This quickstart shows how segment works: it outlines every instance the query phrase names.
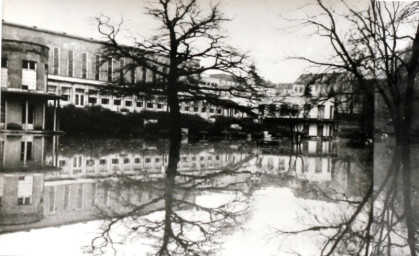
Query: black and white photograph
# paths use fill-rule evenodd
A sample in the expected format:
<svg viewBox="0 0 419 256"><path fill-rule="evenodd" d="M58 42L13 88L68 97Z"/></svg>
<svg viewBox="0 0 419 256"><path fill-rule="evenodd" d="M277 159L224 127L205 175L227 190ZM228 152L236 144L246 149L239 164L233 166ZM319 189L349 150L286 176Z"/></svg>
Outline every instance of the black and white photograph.
<svg viewBox="0 0 419 256"><path fill-rule="evenodd" d="M0 167L0 256L180 256L184 255L251 256L417 256L419 252L419 1L360 0L14 0L1 0Z"/></svg>

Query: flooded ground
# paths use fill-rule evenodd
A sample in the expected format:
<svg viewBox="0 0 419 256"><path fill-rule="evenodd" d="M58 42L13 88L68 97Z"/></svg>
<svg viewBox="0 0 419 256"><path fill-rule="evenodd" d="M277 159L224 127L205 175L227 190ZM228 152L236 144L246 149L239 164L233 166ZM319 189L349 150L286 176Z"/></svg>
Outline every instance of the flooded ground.
<svg viewBox="0 0 419 256"><path fill-rule="evenodd" d="M304 141L297 146L285 140L278 146L260 147L253 142L237 141L203 142L182 145L177 173L166 175L165 170L168 160L168 141L149 142L139 139L122 140L116 139L99 140L63 137L37 137L26 135L22 136L3 136L1 141L2 169L0 176L0 255L227 255L319 255L322 250L330 248L339 223L350 218L359 207L370 188L372 169L372 148L355 149L348 147L346 141ZM345 250L356 250L356 239L344 243ZM360 212L356 227L363 229L362 215L368 213ZM320 225L331 227L323 230L309 229Z"/></svg>

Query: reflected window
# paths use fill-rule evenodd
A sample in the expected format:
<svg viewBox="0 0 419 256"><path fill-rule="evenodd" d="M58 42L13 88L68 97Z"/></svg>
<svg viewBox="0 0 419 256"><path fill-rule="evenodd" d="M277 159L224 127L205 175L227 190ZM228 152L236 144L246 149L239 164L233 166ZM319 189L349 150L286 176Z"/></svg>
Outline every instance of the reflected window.
<svg viewBox="0 0 419 256"><path fill-rule="evenodd" d="M70 187L69 185L65 185L64 188L64 210L69 210L69 206L70 194Z"/></svg>
<svg viewBox="0 0 419 256"><path fill-rule="evenodd" d="M77 209L82 209L83 205L83 196L84 184L80 184L78 185L77 200Z"/></svg>
<svg viewBox="0 0 419 256"><path fill-rule="evenodd" d="M96 200L97 194L96 196L97 192L96 193L97 189L97 185L96 183L92 183L91 196L92 196L91 199L91 206L93 206L93 208L96 204Z"/></svg>
<svg viewBox="0 0 419 256"><path fill-rule="evenodd" d="M48 207L49 213L53 213L55 210L55 187L50 187L49 190L48 194L49 198L49 209Z"/></svg>
<svg viewBox="0 0 419 256"><path fill-rule="evenodd" d="M33 160L33 143L29 141L28 142L22 141L21 144L21 161Z"/></svg>

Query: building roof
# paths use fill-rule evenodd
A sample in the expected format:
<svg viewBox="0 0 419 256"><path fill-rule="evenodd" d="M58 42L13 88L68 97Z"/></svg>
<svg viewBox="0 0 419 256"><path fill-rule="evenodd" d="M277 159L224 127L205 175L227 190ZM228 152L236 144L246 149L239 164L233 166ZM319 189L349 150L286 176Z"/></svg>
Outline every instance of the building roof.
<svg viewBox="0 0 419 256"><path fill-rule="evenodd" d="M220 73L216 74L209 74L210 79L211 78L214 78L222 80L227 81L235 82L235 80L233 76L229 74L225 74Z"/></svg>
<svg viewBox="0 0 419 256"><path fill-rule="evenodd" d="M300 76L295 82L295 84L330 84L334 83L341 82L348 79L350 75L348 73L340 72L334 72L332 73L308 73L300 75Z"/></svg>
<svg viewBox="0 0 419 256"><path fill-rule="evenodd" d="M13 23L2 20L2 24L14 27L17 27L34 31L48 33L48 34L57 35L70 38L82 40L92 42L103 44L107 41L97 39L84 37L68 34L65 32L60 32L44 29L39 28L36 26L30 26Z"/></svg>
<svg viewBox="0 0 419 256"><path fill-rule="evenodd" d="M276 83L276 88L281 90L288 89L292 89L292 88L294 84L295 83L278 83L277 85Z"/></svg>

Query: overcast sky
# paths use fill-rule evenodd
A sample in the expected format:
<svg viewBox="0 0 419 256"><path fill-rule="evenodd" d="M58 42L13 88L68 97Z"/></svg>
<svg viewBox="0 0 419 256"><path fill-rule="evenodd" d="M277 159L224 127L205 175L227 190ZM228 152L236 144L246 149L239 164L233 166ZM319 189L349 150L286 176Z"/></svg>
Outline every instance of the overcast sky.
<svg viewBox="0 0 419 256"><path fill-rule="evenodd" d="M318 38L309 37L304 29L289 29L293 24L283 19L281 15L291 18L301 15L303 11L295 9L304 4L306 0L221 0L222 11L233 20L224 26L228 32L232 44L243 51L248 51L250 56L254 60L259 71L263 77L274 82L294 82L300 74L304 72L307 63L293 60L287 60L287 57L298 55L317 58L325 57L325 44ZM132 34L146 37L152 34L157 22L144 14L144 6L148 4L146 0L17 0L3 0L3 17L5 21L51 30L89 37L100 38L92 18L104 14L115 20L124 19L124 29ZM208 6L211 1L201 0L203 6ZM311 8L305 8L306 12L311 12Z"/></svg>

